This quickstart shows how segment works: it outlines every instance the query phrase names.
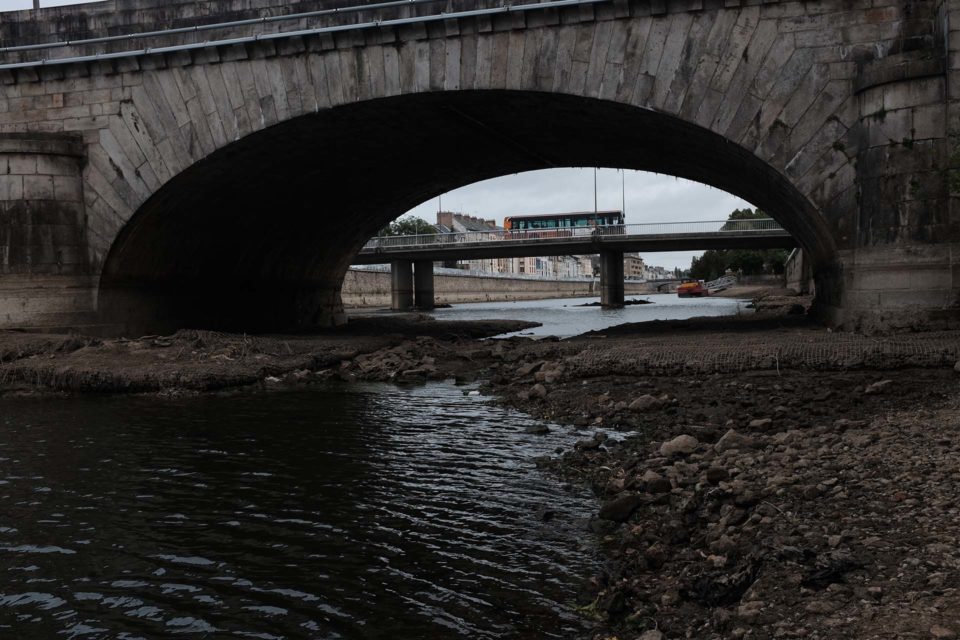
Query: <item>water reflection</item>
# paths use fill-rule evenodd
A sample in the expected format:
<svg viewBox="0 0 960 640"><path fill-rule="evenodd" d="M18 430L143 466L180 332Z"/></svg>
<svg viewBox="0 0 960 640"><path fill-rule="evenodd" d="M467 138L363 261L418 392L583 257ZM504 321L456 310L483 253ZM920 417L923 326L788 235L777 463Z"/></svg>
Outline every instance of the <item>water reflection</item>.
<svg viewBox="0 0 960 640"><path fill-rule="evenodd" d="M378 386L266 395L168 400L152 398L0 399L0 638L157 638L170 636L273 638L444 638L569 637L581 627L570 606L581 577L591 573L595 560L578 521L594 509L588 495L561 491L556 481L535 471L530 459L563 443L570 435L532 436L524 433L529 417L488 405L452 386L434 385L412 389ZM547 524L536 514L547 503L558 515Z"/></svg>
<svg viewBox="0 0 960 640"><path fill-rule="evenodd" d="M584 303L598 302L600 298L575 298L506 302L473 303L459 304L447 309L438 309L431 313L435 318L445 320L511 319L543 323L542 326L517 332L521 335L571 337L588 331L601 330L618 324L656 320L686 319L693 317L735 315L743 311L749 300L716 297L708 298L679 298L674 294L644 294L627 296L627 299L649 300L652 304L633 305L618 309L604 309L596 307L582 307Z"/></svg>

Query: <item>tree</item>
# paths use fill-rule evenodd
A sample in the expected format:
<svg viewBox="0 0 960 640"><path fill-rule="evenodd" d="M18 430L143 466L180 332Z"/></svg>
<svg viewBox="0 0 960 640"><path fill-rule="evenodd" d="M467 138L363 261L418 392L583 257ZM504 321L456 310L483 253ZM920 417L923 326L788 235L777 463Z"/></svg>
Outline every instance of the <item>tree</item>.
<svg viewBox="0 0 960 640"><path fill-rule="evenodd" d="M438 233L436 227L419 217L413 216L409 216L395 220L381 230L377 236L419 235L426 235Z"/></svg>
<svg viewBox="0 0 960 640"><path fill-rule="evenodd" d="M783 274L788 253L785 249L771 249L767 250L708 250L699 258L693 258L690 271L690 277L705 280L713 280L725 274L728 270L746 275ZM736 209L728 217L728 221L767 218L767 214L759 209Z"/></svg>

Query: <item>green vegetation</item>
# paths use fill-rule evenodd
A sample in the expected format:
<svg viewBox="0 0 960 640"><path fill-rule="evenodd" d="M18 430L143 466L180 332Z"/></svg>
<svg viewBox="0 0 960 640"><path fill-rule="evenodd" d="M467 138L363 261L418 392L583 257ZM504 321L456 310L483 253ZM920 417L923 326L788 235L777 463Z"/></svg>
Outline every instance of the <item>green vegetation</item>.
<svg viewBox="0 0 960 640"><path fill-rule="evenodd" d="M381 230L377 236L419 235L433 234L437 233L436 227L419 217L413 216L409 216L395 220Z"/></svg>
<svg viewBox="0 0 960 640"><path fill-rule="evenodd" d="M785 249L769 249L767 250L708 250L699 258L693 258L690 271L690 278L709 280L716 279L729 271L743 275L782 274L789 252ZM739 209L733 211L727 219L732 221L748 219L769 218L761 209Z"/></svg>

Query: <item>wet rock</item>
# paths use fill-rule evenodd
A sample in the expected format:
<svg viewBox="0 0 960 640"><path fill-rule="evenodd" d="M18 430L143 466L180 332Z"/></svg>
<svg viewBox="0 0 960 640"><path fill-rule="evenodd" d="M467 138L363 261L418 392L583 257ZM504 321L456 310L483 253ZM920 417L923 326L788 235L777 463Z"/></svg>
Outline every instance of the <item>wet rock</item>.
<svg viewBox="0 0 960 640"><path fill-rule="evenodd" d="M695 451L699 444L699 442L695 437L684 434L663 443L659 450L660 455L667 457L672 457L680 455L687 455Z"/></svg>
<svg viewBox="0 0 960 640"><path fill-rule="evenodd" d="M598 606L599 608L609 614L614 614L622 612L626 607L626 598L622 591L617 590L609 593L599 601Z"/></svg>
<svg viewBox="0 0 960 640"><path fill-rule="evenodd" d="M893 384L893 380L887 379L868 385L863 392L867 395L875 395L883 393Z"/></svg>
<svg viewBox="0 0 960 640"><path fill-rule="evenodd" d="M644 498L638 494L626 494L604 504L601 508L598 515L600 519L618 522L622 522L628 519L633 512L644 502Z"/></svg>
<svg viewBox="0 0 960 640"><path fill-rule="evenodd" d="M543 384L538 383L531 388L529 392L529 397L541 399L546 397L547 391Z"/></svg>
<svg viewBox="0 0 960 640"><path fill-rule="evenodd" d="M530 375L538 371L546 362L541 360L536 362L526 364L521 366L517 368L516 373L516 377L525 377Z"/></svg>
<svg viewBox="0 0 960 640"><path fill-rule="evenodd" d="M524 429L525 433L537 435L545 435L550 433L550 429L544 424L537 424L528 426Z"/></svg>
<svg viewBox="0 0 960 640"><path fill-rule="evenodd" d="M718 452L723 452L734 449L744 451L754 448L757 442L749 436L739 433L730 428L713 447Z"/></svg>

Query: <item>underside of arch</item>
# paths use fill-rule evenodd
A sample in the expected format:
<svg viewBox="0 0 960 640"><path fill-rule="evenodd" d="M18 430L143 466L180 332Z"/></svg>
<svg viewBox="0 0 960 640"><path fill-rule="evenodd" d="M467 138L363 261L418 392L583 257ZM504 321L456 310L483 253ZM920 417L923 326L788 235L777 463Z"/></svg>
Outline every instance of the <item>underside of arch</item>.
<svg viewBox="0 0 960 640"><path fill-rule="evenodd" d="M836 249L820 213L783 175L742 148L705 129L653 111L600 100L534 92L466 91L399 96L334 108L279 124L226 146L168 182L135 213L115 240L102 271L99 305L104 321L125 325L128 331L166 331L186 327L252 331L306 330L342 321L338 287L353 255L382 226L415 205L457 187L510 173L564 166L595 166L654 171L700 181L739 196L774 215L808 252L814 265L830 265Z"/></svg>

